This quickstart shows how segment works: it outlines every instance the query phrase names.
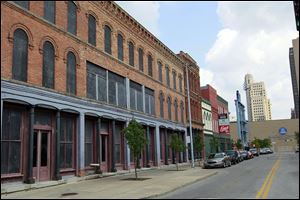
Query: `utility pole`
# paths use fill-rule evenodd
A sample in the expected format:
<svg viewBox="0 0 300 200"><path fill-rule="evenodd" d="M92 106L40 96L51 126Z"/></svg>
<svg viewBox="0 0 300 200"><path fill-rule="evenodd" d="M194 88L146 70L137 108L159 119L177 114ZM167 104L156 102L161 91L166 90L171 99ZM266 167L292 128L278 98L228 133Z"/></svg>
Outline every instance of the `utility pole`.
<svg viewBox="0 0 300 200"><path fill-rule="evenodd" d="M193 169L194 167L194 158L193 143L192 125L191 122L191 112L190 99L189 84L188 72L187 65L186 66L186 77L187 87L188 103L188 107L189 123L189 129L190 135L191 151L192 167Z"/></svg>

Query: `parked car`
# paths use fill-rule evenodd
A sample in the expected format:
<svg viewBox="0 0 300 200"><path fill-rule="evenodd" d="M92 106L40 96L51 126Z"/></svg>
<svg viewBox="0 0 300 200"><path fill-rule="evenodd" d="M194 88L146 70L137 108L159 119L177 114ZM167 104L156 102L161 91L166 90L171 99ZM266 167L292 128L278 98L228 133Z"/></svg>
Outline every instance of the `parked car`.
<svg viewBox="0 0 300 200"><path fill-rule="evenodd" d="M222 167L224 168L228 166L231 166L231 164L229 156L227 156L223 151L222 153L218 153L210 154L208 158L204 163L203 169L204 168L218 167Z"/></svg>
<svg viewBox="0 0 300 200"><path fill-rule="evenodd" d="M253 148L249 150L254 156L259 156L259 153L256 148Z"/></svg>
<svg viewBox="0 0 300 200"><path fill-rule="evenodd" d="M247 151L248 155L248 156L250 159L254 158L254 155L249 151Z"/></svg>
<svg viewBox="0 0 300 200"><path fill-rule="evenodd" d="M259 151L260 154L267 154L268 153L266 148L260 148Z"/></svg>
<svg viewBox="0 0 300 200"><path fill-rule="evenodd" d="M244 159L242 160L246 160L250 159L250 155L249 155L248 151L244 150L245 151L240 151L241 157Z"/></svg>
<svg viewBox="0 0 300 200"><path fill-rule="evenodd" d="M272 154L273 152L274 151L269 148L266 148L266 150L268 154Z"/></svg>
<svg viewBox="0 0 300 200"><path fill-rule="evenodd" d="M225 152L230 158L231 163L234 164L241 162L240 161L240 157L238 151L234 150L229 150L225 151Z"/></svg>
<svg viewBox="0 0 300 200"><path fill-rule="evenodd" d="M299 146L297 146L295 150L295 154L296 153L298 152L299 154Z"/></svg>

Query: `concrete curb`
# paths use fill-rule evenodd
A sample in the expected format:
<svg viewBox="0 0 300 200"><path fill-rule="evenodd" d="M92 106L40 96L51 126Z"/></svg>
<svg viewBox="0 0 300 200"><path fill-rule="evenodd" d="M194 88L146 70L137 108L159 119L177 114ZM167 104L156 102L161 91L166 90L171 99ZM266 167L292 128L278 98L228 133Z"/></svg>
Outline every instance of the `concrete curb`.
<svg viewBox="0 0 300 200"><path fill-rule="evenodd" d="M206 175L204 175L204 176L197 179L191 182L187 183L183 185L178 186L168 191L160 193L161 194L148 195L150 196L143 197L140 199L148 199L157 197L165 195L174 191L182 187L184 187L195 183L201 180L203 180L211 176L213 176L219 173L217 171Z"/></svg>

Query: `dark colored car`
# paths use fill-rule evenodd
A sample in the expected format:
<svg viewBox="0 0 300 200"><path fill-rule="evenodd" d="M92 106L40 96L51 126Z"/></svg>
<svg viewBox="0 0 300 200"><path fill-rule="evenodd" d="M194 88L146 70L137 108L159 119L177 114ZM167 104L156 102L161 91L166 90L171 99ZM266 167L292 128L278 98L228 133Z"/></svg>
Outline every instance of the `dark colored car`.
<svg viewBox="0 0 300 200"><path fill-rule="evenodd" d="M225 151L225 152L230 158L231 163L234 164L241 162L240 161L240 157L238 151L234 150L229 150Z"/></svg>
<svg viewBox="0 0 300 200"><path fill-rule="evenodd" d="M248 151L240 151L241 157L244 159L242 160L246 160L250 159L250 154L249 156Z"/></svg>
<svg viewBox="0 0 300 200"><path fill-rule="evenodd" d="M228 166L231 166L231 162L230 161L229 156L228 156L224 153L223 152L221 153L210 154L208 158L204 163L204 164L203 168L220 167L224 167L224 168Z"/></svg>

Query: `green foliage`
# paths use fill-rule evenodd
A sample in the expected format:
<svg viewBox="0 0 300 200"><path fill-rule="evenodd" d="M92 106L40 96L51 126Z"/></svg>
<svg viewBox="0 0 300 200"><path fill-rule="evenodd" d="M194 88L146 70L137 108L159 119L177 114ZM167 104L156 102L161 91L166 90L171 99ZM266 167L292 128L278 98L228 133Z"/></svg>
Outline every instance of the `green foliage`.
<svg viewBox="0 0 300 200"><path fill-rule="evenodd" d="M136 167L137 169L139 158L139 156L147 143L148 143L147 139L145 137L143 126L133 119L129 122L128 127L124 128L123 133L124 133L131 152L133 153L133 157L135 162L135 173L137 179Z"/></svg>
<svg viewBox="0 0 300 200"><path fill-rule="evenodd" d="M173 134L171 138L171 142L170 144L171 148L175 151L175 153L179 152L183 152L186 148L186 147L182 140L179 139L178 135L174 134ZM177 170L178 172L178 162L176 159L176 164Z"/></svg>
<svg viewBox="0 0 300 200"><path fill-rule="evenodd" d="M255 148L260 148L260 143L261 143L259 138L258 140L255 136L255 138L252 142L253 145L255 145Z"/></svg>
<svg viewBox="0 0 300 200"><path fill-rule="evenodd" d="M239 149L242 149L242 146L241 139L238 139L236 143L236 147Z"/></svg>
<svg viewBox="0 0 300 200"><path fill-rule="evenodd" d="M215 151L217 154L218 150L220 143L217 137L213 136L211 140L210 141L210 145L212 150L216 150Z"/></svg>
<svg viewBox="0 0 300 200"><path fill-rule="evenodd" d="M199 134L196 134L194 140L193 145L195 146L193 146L196 152L201 153L201 152L203 149L204 145L203 140Z"/></svg>
<svg viewBox="0 0 300 200"><path fill-rule="evenodd" d="M252 144L255 144L255 147L258 148L270 148L272 146L271 141L271 139L269 138L261 139L255 138L252 142Z"/></svg>

